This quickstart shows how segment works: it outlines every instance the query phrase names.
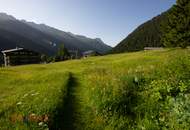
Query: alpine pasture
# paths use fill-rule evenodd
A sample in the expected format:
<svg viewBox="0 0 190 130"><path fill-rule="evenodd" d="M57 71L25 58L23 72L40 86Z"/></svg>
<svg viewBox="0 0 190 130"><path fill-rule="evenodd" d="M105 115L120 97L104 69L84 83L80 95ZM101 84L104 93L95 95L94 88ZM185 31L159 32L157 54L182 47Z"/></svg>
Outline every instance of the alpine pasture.
<svg viewBox="0 0 190 130"><path fill-rule="evenodd" d="M33 129L46 130L50 129L55 130L92 130L127 130L136 129L134 130L169 129L190 129L190 109L190 49L164 49L162 50L144 51L95 57L49 64L9 67L0 69L0 129L5 130L29 130Z"/></svg>

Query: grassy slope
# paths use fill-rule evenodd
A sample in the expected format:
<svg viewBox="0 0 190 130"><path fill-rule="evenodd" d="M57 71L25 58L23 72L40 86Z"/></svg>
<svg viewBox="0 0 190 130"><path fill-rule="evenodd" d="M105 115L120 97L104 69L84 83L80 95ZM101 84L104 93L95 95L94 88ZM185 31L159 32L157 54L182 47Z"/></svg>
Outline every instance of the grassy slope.
<svg viewBox="0 0 190 130"><path fill-rule="evenodd" d="M0 105L0 127L6 129L12 129L15 127L19 129L43 129L47 128L56 129L60 128L71 129L140 129L181 128L189 128L187 124L190 123L185 115L190 113L186 108L188 104L189 94L190 78L190 50L170 49L165 50L141 52L124 54L110 55L102 57L97 57L79 60L69 61L45 65L34 65L6 68L0 69ZM180 105L179 101L185 104Z"/></svg>

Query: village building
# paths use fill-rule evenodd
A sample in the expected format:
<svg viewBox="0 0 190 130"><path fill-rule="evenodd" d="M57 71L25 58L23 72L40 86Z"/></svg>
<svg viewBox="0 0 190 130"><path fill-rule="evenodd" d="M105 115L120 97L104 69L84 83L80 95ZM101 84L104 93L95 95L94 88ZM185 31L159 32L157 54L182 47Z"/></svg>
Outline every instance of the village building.
<svg viewBox="0 0 190 130"><path fill-rule="evenodd" d="M144 50L160 50L164 48L161 47L144 47Z"/></svg>
<svg viewBox="0 0 190 130"><path fill-rule="evenodd" d="M83 52L83 57L87 57L96 56L102 55L101 54L93 50L91 50Z"/></svg>
<svg viewBox="0 0 190 130"><path fill-rule="evenodd" d="M68 50L70 57L70 59L76 59L80 58L80 56L78 50Z"/></svg>
<svg viewBox="0 0 190 130"><path fill-rule="evenodd" d="M40 63L40 54L36 52L22 48L16 48L14 49L6 50L2 51L4 59L4 66L13 66L20 65L29 64L33 64Z"/></svg>

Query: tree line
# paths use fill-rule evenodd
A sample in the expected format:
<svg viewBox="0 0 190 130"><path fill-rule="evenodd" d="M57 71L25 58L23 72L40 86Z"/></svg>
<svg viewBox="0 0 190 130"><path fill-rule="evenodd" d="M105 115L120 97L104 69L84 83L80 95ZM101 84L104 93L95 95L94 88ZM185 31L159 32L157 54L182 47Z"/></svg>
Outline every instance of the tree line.
<svg viewBox="0 0 190 130"><path fill-rule="evenodd" d="M65 47L64 44L60 44L60 45L55 56L48 56L44 54L41 55L41 61L44 63L56 62L61 61L68 60L70 57L70 55L68 51Z"/></svg>
<svg viewBox="0 0 190 130"><path fill-rule="evenodd" d="M190 1L188 0L177 0L175 5L168 11L167 16L167 21L164 21L166 22L162 24L162 29L163 35L161 41L163 42L164 46L169 47L180 47L185 48L190 45Z"/></svg>

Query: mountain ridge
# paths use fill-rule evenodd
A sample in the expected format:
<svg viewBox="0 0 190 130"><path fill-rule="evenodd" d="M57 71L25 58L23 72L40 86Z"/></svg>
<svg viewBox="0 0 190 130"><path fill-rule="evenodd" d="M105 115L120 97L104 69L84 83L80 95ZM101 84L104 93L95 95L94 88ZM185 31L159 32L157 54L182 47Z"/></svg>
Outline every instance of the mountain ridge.
<svg viewBox="0 0 190 130"><path fill-rule="evenodd" d="M25 20L19 20L12 16L5 13L0 13L0 32L2 32L6 31L6 35L2 35L0 38L0 45L1 51L5 49L11 49L10 46L13 47L13 46L17 47L15 45L24 47L24 48L33 50L50 55L55 55L59 46L63 43L68 50L77 50L81 53L88 50L93 50L98 52L102 54L104 54L112 48L100 40L94 39L86 37L87 36L77 35L73 34L73 36L69 33L44 24L37 24L33 22L28 22ZM44 49L38 49L38 47L42 48ZM82 36L82 38L80 37L78 36ZM14 37L16 36L17 38ZM30 46L33 45L32 47Z"/></svg>

